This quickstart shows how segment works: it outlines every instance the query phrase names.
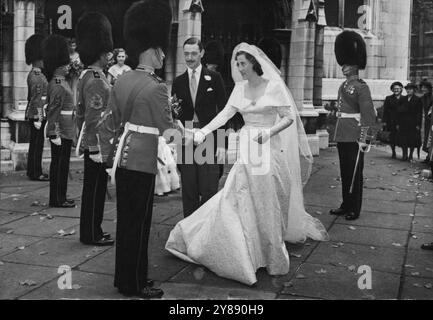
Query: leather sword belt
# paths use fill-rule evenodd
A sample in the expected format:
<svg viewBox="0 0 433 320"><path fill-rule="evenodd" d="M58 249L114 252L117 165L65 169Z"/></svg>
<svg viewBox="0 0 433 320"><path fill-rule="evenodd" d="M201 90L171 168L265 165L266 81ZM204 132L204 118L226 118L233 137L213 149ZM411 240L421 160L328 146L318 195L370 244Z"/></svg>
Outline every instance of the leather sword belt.
<svg viewBox="0 0 433 320"><path fill-rule="evenodd" d="M351 118L356 119L359 123L361 120L361 114L359 113L349 113L337 112L337 117L340 118Z"/></svg>
<svg viewBox="0 0 433 320"><path fill-rule="evenodd" d="M150 134L159 136L159 128L138 125L132 124L128 122L125 125L123 133L119 140L119 142L114 159L112 169L110 173L112 183L115 184L115 176L116 170L119 164L121 155L127 134L131 131L143 134Z"/></svg>

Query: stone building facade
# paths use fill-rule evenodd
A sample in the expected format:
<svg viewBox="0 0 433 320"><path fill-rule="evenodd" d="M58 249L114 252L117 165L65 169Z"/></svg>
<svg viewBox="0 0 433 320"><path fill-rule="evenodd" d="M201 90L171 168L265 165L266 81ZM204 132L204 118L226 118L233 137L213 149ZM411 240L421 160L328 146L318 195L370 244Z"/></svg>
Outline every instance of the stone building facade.
<svg viewBox="0 0 433 320"><path fill-rule="evenodd" d="M233 86L229 69L232 50L239 43L244 41L255 45L262 37L271 36L279 41L282 49L281 75L292 91L309 138L313 153L318 156L320 147L325 148L328 144L328 132L321 128L327 116L324 106L329 101L336 100L337 91L343 77L333 55L333 44L337 34L347 28L354 29L362 34L368 45L368 69L361 75L369 83L375 100L379 103L389 92L389 84L394 80L407 81L409 72L409 47L411 0L372 0L165 0L170 3L173 13L173 23L171 47L167 53L164 75L169 85L174 77L185 71L182 46L187 37L198 36L205 43L210 40L219 40L225 49L224 64L220 69L229 93ZM72 38L74 25L83 11L96 10L107 15L113 25L113 36L116 47L123 47L122 30L123 14L133 1L71 0L2 0L2 91L1 114L3 155L9 150L16 151L27 147L26 140L20 141L20 130L25 131L25 124L19 125L22 121L26 97L25 77L30 68L24 64L24 42L33 32L59 33ZM59 20L65 13L65 6L70 7L72 15L69 28L62 29Z"/></svg>

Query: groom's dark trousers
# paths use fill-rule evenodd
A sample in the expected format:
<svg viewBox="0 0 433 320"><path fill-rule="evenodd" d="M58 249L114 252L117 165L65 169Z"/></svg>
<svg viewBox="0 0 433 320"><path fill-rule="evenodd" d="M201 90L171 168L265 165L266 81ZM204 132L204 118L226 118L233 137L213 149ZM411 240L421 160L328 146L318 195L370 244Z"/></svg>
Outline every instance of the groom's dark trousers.
<svg viewBox="0 0 433 320"><path fill-rule="evenodd" d="M202 128L206 125L225 107L226 99L226 95L223 81L221 75L217 72L212 71L203 67L199 79L196 97L194 105L191 95L190 86L190 79L188 71L176 78L173 83L172 90L172 95L176 95L177 98L182 100L181 103L182 112L180 119L184 126L187 127L186 122L193 123L194 128ZM178 161L181 174L183 210L185 218L191 214L214 195L217 193L220 174L220 165L216 164L215 155L217 147L216 131L214 134L214 146L213 163L197 164L195 160L192 164L185 164L185 148L182 149L182 155ZM220 147L227 147L227 139L224 141L219 141Z"/></svg>

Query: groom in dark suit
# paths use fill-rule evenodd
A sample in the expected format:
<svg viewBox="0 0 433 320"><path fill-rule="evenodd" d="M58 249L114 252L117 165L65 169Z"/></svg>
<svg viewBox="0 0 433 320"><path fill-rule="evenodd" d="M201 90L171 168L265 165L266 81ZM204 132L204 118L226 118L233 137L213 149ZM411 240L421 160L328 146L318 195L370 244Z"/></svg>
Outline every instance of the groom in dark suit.
<svg viewBox="0 0 433 320"><path fill-rule="evenodd" d="M201 63L204 53L203 45L199 39L194 37L186 40L183 47L187 69L185 73L179 76L174 80L172 88L172 96L176 95L177 99L181 100L182 113L180 117L180 120L186 128L191 127L192 122L194 128L200 129L206 125L224 108L226 101L226 95L222 78L220 74L203 67ZM225 141L217 141L216 131L214 134L214 145L212 157L213 161L202 164L198 164L194 158L192 165L185 162L185 158L191 158L191 155L186 155L188 148L183 147L182 154L182 161L179 167L181 174L183 208L184 216L187 217L213 196L217 193L219 180L220 176L218 163L224 163L226 151L226 145Z"/></svg>

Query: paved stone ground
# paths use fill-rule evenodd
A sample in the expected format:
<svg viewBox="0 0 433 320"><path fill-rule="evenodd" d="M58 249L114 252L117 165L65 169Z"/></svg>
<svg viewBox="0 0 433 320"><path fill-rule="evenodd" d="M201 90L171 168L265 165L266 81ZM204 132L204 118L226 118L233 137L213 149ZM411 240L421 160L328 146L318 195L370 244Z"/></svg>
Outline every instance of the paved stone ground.
<svg viewBox="0 0 433 320"><path fill-rule="evenodd" d="M340 193L337 153L336 148L329 148L316 159L314 174L305 189L305 201L309 212L322 221L329 231L331 242L321 243L309 241L304 245L287 245L291 256L291 270L289 274L281 277L270 277L263 269L258 272L258 283L251 287L219 277L204 268L184 262L171 255L163 249L170 230L182 217L180 192L156 198L150 245L150 275L165 292L164 299L423 299L433 299L433 252L425 252L420 249L421 243L433 241L433 183L419 178L419 171L424 168L421 163L410 164L391 159L388 153L382 148L375 149L367 156L365 174L365 198L362 216L358 221L349 223L342 219L328 215L328 210L339 205ZM78 242L79 213L82 173L74 168L68 189L69 197L77 201L78 207L74 209L62 209L48 208L48 184L28 181L22 172L0 176L0 299L122 299L113 286L114 261L115 249L84 246ZM72 268L72 282L74 290L58 290L58 267L65 264ZM106 201L104 229L115 235L116 212L114 198ZM369 265L372 270L372 290L362 290L358 289L358 266ZM66 235L59 235L60 230L66 231ZM114 191L111 187L110 192L114 197Z"/></svg>

